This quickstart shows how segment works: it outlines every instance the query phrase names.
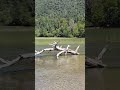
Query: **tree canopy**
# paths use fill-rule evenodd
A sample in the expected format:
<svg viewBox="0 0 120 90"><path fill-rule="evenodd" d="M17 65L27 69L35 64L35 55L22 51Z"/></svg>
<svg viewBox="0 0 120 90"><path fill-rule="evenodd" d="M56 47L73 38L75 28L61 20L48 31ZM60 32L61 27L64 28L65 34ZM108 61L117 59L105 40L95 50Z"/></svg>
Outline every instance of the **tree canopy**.
<svg viewBox="0 0 120 90"><path fill-rule="evenodd" d="M35 3L35 14L36 14L35 16L36 28L35 32L36 36L45 37L80 37L84 36L85 16L85 8L84 4L85 4L84 0L36 0Z"/></svg>
<svg viewBox="0 0 120 90"><path fill-rule="evenodd" d="M30 25L34 26L35 16L35 9L34 11L35 4L34 0L0 0L0 25L24 25L22 26Z"/></svg>
<svg viewBox="0 0 120 90"><path fill-rule="evenodd" d="M92 26L107 27L118 27L120 24L120 0L86 0L86 26Z"/></svg>

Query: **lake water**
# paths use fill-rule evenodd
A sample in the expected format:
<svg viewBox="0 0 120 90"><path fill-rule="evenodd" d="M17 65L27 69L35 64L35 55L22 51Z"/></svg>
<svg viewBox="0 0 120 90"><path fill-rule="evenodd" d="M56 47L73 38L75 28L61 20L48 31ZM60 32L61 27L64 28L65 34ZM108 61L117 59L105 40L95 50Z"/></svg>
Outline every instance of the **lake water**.
<svg viewBox="0 0 120 90"><path fill-rule="evenodd" d="M102 69L86 69L85 74L86 72L85 76L86 74L85 79L86 77L86 84L85 82L86 86L86 90L119 90L120 88L119 83L120 85L120 78L119 80L120 72L120 68L106 68Z"/></svg>
<svg viewBox="0 0 120 90"><path fill-rule="evenodd" d="M108 65L107 66L106 68L102 69L96 69L90 68L92 69L86 69L85 74L86 72L85 76L86 80L85 82L86 86L86 90L120 90L120 85L119 87L120 79L119 80L120 72L120 29L118 28L108 28L104 29L87 29L86 32L87 35L86 40L86 56L88 56L92 58L94 58L98 56L101 51L104 47L105 45L109 45L108 46L107 50L103 56L102 60L104 64Z"/></svg>
<svg viewBox="0 0 120 90"><path fill-rule="evenodd" d="M34 79L35 74L34 76L34 70L29 70L25 71L27 70L23 71L11 72L8 72L0 74L0 90L34 90L35 88L35 83L34 85L35 81L35 77Z"/></svg>
<svg viewBox="0 0 120 90"><path fill-rule="evenodd" d="M30 27L14 26L0 26L0 58L2 58L6 60L10 60L14 59L20 55L21 54L33 52L34 54L34 27ZM35 77L34 70L35 66L34 62L34 58L31 59L33 60L29 59L24 59L22 63L22 60L21 60L12 65L8 67L2 68L0 70L0 90L34 90L35 86L35 81L34 83ZM0 65L4 63L0 62Z"/></svg>
<svg viewBox="0 0 120 90"><path fill-rule="evenodd" d="M64 55L59 57L59 59L56 58L56 54L59 52L46 52L42 54L40 55L42 56L36 56L35 61L35 86L36 90L85 90L85 58L84 52L85 52L84 46L85 46L84 44L80 44L80 50L79 48L80 55L70 55L64 56ZM63 47L66 47L67 45L67 43L65 45L64 42L69 42L69 43L71 46L70 48L74 49L78 46L80 42L79 42L75 44L73 43L78 41L68 39L68 41L65 40L67 39L63 39L61 40ZM40 50L45 48L50 46L48 45L36 45L36 50ZM78 40L77 38L76 40Z"/></svg>
<svg viewBox="0 0 120 90"><path fill-rule="evenodd" d="M35 72L34 68L35 70L34 58L31 58L27 59L23 59L10 66L4 68L0 68L0 90L34 90L35 86L35 73L33 72ZM19 56L17 55L24 53L29 53L27 52L32 51L31 49L30 51L29 48L23 49L19 48L9 48L3 49L5 48L0 48L1 52L0 50L0 57L6 60L11 60L16 58L17 57ZM0 66L2 64L3 66L3 63L0 62ZM27 49L29 50L25 50Z"/></svg>

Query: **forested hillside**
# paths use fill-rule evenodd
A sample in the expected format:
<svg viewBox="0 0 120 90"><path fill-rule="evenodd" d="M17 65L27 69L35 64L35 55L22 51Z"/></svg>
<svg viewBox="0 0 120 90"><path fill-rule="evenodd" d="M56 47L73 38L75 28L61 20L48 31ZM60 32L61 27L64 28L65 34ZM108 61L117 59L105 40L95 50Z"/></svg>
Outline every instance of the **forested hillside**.
<svg viewBox="0 0 120 90"><path fill-rule="evenodd" d="M35 11L36 9L35 13L36 15L35 20L36 24L36 28L35 32L36 36L43 37L80 37L84 36L84 29L85 23L84 25L85 19L85 4L84 0L36 0L35 5Z"/></svg>
<svg viewBox="0 0 120 90"><path fill-rule="evenodd" d="M35 7L35 3L34 0L0 0L0 25L16 25L27 26L25 25L29 26L27 25L32 26L30 25L34 26L35 17L34 19L35 13L35 9L34 11Z"/></svg>
<svg viewBox="0 0 120 90"><path fill-rule="evenodd" d="M86 26L90 26L94 27L98 26L96 27L119 27L120 25L120 0L86 0Z"/></svg>

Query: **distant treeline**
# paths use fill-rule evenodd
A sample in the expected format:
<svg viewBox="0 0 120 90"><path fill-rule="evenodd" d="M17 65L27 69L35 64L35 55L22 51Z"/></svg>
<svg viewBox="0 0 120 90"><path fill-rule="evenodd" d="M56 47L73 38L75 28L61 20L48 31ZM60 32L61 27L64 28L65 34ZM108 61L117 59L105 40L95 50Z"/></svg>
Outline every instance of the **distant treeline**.
<svg viewBox="0 0 120 90"><path fill-rule="evenodd" d="M0 0L0 25L13 25L11 26L15 25L28 26L32 26L30 25L34 26L35 16L34 18L35 14L35 9L34 11L35 7L35 1L33 0Z"/></svg>
<svg viewBox="0 0 120 90"><path fill-rule="evenodd" d="M39 37L80 37L84 36L85 17L85 4L84 0L38 0L34 1L36 2L36 8L35 6L36 14L35 12L36 16L35 18L36 26L35 35Z"/></svg>
<svg viewBox="0 0 120 90"><path fill-rule="evenodd" d="M89 26L96 27L120 27L120 0L86 0L86 26L89 27Z"/></svg>

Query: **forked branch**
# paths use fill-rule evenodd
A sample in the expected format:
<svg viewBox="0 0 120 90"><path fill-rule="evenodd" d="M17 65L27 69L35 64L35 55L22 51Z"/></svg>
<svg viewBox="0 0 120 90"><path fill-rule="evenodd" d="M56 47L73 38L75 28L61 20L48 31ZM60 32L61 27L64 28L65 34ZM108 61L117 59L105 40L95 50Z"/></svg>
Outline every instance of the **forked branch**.
<svg viewBox="0 0 120 90"><path fill-rule="evenodd" d="M64 53L66 56L68 52L69 53L73 55L78 55L78 53L79 55L78 50L80 46L77 47L76 50L69 49L70 45L69 44L66 48L62 48L64 47L58 45L58 42L54 42L56 41L52 42L54 43L48 44L52 46L52 48L47 48L40 51L34 51L36 52L35 55L37 55L43 53L45 51L59 51L59 53L57 53L56 57L57 55L57 58L62 54Z"/></svg>

